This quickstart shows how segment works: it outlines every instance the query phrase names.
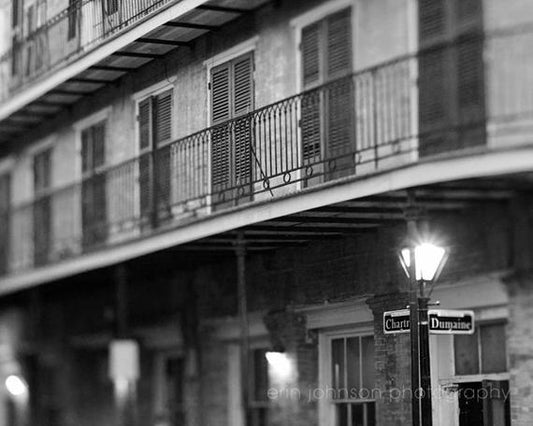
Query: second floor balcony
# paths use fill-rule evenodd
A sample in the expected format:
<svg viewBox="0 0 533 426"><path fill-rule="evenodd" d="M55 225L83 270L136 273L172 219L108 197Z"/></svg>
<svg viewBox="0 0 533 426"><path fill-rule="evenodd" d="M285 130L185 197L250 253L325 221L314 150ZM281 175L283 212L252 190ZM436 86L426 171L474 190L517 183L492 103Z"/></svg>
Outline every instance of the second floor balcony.
<svg viewBox="0 0 533 426"><path fill-rule="evenodd" d="M339 183L357 181L384 174L393 181L396 172L439 160L504 152L515 147L532 147L533 96L529 82L533 64L526 54L533 38L533 34L527 26L492 33L474 34L354 72L346 72L331 81L254 110L247 91L235 89L234 103L228 102L223 90L211 98L214 125L176 140L168 138L163 127L154 126L154 104L140 103L137 121L140 144L139 156L112 165L106 161L104 145L115 143L109 138L111 122L96 125L82 135L81 158L80 175L76 181L60 186L51 186L46 178L39 178L40 171L49 167L50 158L44 155L34 165L34 178L39 180L33 199L14 204L1 203L0 240L4 242L0 258L0 269L3 274L12 275L139 240L177 228L185 228L206 218L219 216L279 199L296 198L303 193L316 192L318 198ZM172 114L162 93L157 114ZM492 173L489 166L478 173ZM439 176L433 175L431 181L438 182ZM384 188L376 187L374 193L378 194Z"/></svg>

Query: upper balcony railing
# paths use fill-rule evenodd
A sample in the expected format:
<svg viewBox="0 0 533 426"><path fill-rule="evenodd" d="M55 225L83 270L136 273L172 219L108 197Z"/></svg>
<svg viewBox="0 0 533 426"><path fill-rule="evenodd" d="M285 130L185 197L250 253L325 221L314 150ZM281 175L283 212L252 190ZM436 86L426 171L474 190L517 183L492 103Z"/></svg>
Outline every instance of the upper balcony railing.
<svg viewBox="0 0 533 426"><path fill-rule="evenodd" d="M0 101L6 96L14 94L19 89L46 74L74 61L100 44L105 40L136 23L148 15L172 2L181 0L130 0L126 1L112 0L75 0L66 8L40 26L18 37L13 36L11 49L0 57L0 81L9 82L8 87L0 91Z"/></svg>
<svg viewBox="0 0 533 426"><path fill-rule="evenodd" d="M533 88L530 84L533 73L533 32L518 32L489 37L474 36L357 72L180 139L126 162L105 168L72 185L42 193L37 199L4 212L0 222L0 236L4 242L3 273L11 273L61 260L103 247L151 234L154 230L186 225L195 219L243 204L298 192L331 181L369 174L415 163L423 157L453 153L475 146L488 149L510 143L533 143L531 127L533 120ZM459 60L466 51L470 60L467 64Z"/></svg>

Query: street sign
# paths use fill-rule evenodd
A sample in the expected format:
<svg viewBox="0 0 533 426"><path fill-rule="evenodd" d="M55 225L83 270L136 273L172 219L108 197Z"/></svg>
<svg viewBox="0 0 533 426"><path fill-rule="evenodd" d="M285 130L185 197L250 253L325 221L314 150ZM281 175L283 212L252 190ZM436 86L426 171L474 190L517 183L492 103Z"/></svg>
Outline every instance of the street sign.
<svg viewBox="0 0 533 426"><path fill-rule="evenodd" d="M385 334L406 333L410 332L410 313L408 309L403 309L401 310L384 312L383 317L383 329Z"/></svg>
<svg viewBox="0 0 533 426"><path fill-rule="evenodd" d="M428 311L429 330L431 334L473 334L475 330L474 312L470 310L450 310L432 309ZM410 332L410 313L408 309L389 311L383 313L383 328L384 334L406 333Z"/></svg>
<svg viewBox="0 0 533 426"><path fill-rule="evenodd" d="M470 310L429 310L428 315L430 333L435 334L473 334L475 330L474 312Z"/></svg>

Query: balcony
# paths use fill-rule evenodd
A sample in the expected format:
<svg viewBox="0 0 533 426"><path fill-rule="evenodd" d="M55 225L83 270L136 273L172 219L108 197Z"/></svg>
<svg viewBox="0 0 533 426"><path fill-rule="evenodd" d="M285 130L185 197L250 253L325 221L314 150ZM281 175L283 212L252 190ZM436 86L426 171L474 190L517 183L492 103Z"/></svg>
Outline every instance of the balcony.
<svg viewBox="0 0 533 426"><path fill-rule="evenodd" d="M294 198L306 192L328 190L343 182L358 182L369 177L393 172L444 158L459 158L504 152L514 146L532 146L533 94L528 83L533 72L532 60L521 60L533 40L533 32L517 28L492 35L476 36L400 58L352 74L177 140L131 160L99 169L85 178L72 184L43 193L31 202L16 206L2 215L0 233L8 243L5 247L2 262L4 274L14 274L139 240L177 228L186 228L205 219L267 203L274 199ZM435 68L432 59L441 54L450 57L479 48L483 53L483 68L472 67L463 79ZM457 101L462 114L450 113L438 99ZM456 95L447 98L451 87L457 87Z"/></svg>

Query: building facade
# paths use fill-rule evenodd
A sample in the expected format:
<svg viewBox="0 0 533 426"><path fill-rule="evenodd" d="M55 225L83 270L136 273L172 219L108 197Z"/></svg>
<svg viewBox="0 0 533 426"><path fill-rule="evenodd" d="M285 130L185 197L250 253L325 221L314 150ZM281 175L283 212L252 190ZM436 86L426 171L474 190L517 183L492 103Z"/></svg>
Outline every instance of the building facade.
<svg viewBox="0 0 533 426"><path fill-rule="evenodd" d="M0 4L0 425L152 425L156 426L411 425L411 351L409 334L384 334L383 313L408 307L410 288L397 256L407 240L406 220L417 220L421 233L449 250L449 258L430 296L442 309L473 309L477 324L473 335L430 335L432 417L435 425L528 425L532 423L533 213L533 32L530 0L207 0L17 0Z"/></svg>

